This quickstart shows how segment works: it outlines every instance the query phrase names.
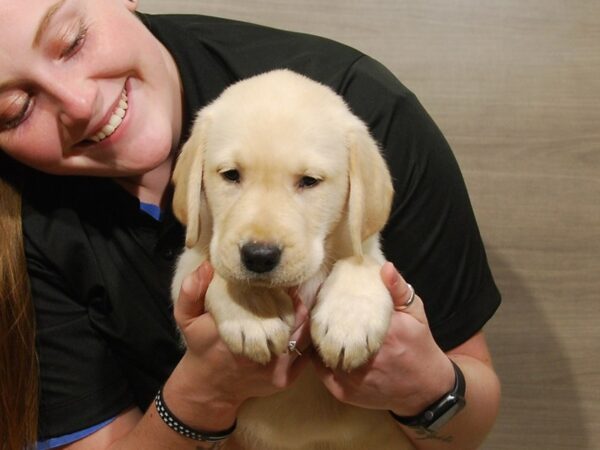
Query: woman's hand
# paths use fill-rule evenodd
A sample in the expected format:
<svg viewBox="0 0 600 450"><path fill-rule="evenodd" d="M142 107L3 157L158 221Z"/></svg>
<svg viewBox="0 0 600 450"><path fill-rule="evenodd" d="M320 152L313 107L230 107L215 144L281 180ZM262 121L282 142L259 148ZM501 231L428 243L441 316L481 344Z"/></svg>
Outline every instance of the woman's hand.
<svg viewBox="0 0 600 450"><path fill-rule="evenodd" d="M408 416L416 414L453 388L455 377L451 362L435 342L429 328L422 301L417 295L410 306L403 308L412 293L410 288L391 263L385 263L381 271L381 276L393 299L394 308L388 332L380 349L373 358L363 366L350 372L326 368L316 353L313 359L320 378L329 391L340 401L362 407L372 409L393 410L397 415Z"/></svg>
<svg viewBox="0 0 600 450"><path fill-rule="evenodd" d="M390 262L385 263L381 271L381 276L393 299L394 308L388 332L380 350L367 364L351 372L326 369L316 354L313 359L319 376L326 387L340 401L366 408L390 410L401 416L412 416L418 414L454 387L455 375L449 356L459 365L466 378L466 399L467 407L439 432L429 432L403 427L404 431L415 447L421 450L433 450L452 449L469 450L478 448L490 430L497 414L500 396L500 384L492 366L491 358L483 333L478 333L445 355L437 345L429 329L422 301L417 295L410 306L403 308L411 294L411 290Z"/></svg>
<svg viewBox="0 0 600 450"><path fill-rule="evenodd" d="M194 272L184 279L178 300L175 306L175 318L187 346L187 351L164 388L164 398L170 408L182 421L208 431L226 429L234 422L238 407L248 398L267 396L285 389L290 386L310 360L308 356L301 356L294 351L275 357L266 366L256 363L242 356L232 354L219 336L216 323L210 313L204 311L204 297L214 271L208 263L204 263ZM296 340L299 348L307 348L310 339L307 321L308 312L299 299L292 295L296 313L296 325L291 340Z"/></svg>

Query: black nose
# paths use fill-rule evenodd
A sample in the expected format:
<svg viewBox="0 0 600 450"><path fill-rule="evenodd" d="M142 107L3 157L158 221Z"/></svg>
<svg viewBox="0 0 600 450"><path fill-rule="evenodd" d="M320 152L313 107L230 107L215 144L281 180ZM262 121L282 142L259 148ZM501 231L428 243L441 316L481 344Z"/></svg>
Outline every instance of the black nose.
<svg viewBox="0 0 600 450"><path fill-rule="evenodd" d="M271 244L256 242L253 242L242 245L241 249L241 256L244 266L249 270L256 273L265 273L274 269L279 263L281 256L281 250L278 246Z"/></svg>

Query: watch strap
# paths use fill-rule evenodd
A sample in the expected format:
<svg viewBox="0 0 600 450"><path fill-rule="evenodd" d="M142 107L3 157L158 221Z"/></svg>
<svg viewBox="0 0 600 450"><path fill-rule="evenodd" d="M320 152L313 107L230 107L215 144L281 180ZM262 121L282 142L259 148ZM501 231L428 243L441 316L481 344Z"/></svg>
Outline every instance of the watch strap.
<svg viewBox="0 0 600 450"><path fill-rule="evenodd" d="M438 429L465 406L466 383L464 375L458 365L451 360L455 374L455 384L451 391L445 394L439 399L430 405L417 415L411 416L401 416L389 411L393 418L398 422L408 427L432 430Z"/></svg>

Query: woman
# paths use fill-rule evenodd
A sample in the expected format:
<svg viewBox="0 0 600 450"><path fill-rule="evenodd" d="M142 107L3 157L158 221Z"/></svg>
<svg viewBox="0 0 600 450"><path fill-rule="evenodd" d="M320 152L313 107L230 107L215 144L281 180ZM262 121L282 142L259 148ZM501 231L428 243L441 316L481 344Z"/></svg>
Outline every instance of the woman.
<svg viewBox="0 0 600 450"><path fill-rule="evenodd" d="M170 17L135 15L136 0L33 0L28 3L0 0L0 147L9 157L35 170L22 188L24 245L37 325L37 349L40 367L39 448L92 449L219 448L234 428L237 410L247 398L273 394L288 387L308 363L315 365L325 386L341 401L368 408L390 410L416 449L476 449L492 426L499 402L499 387L482 329L500 303L460 173L443 137L413 96L379 64L356 51L326 40L206 17ZM394 179L397 196L384 239L384 251L420 294L404 309L412 291L391 263L383 266L381 274L397 306L383 347L367 366L351 373L323 368L309 351L282 355L264 367L230 354L219 338L211 316L203 313L202 298L213 272L206 264L185 280L174 312L170 310L169 280L176 254L182 246L182 231L170 212L170 174L180 144L186 138L193 115L232 82L277 67L288 67L334 87L369 125L382 146ZM448 423L438 431L423 411L445 399L463 377L466 384L466 405L459 414L439 413ZM308 347L306 311L297 304L297 328L293 336L302 350ZM196 440L179 433L174 423L200 433L209 440ZM172 313L189 347L184 351L180 348Z"/></svg>

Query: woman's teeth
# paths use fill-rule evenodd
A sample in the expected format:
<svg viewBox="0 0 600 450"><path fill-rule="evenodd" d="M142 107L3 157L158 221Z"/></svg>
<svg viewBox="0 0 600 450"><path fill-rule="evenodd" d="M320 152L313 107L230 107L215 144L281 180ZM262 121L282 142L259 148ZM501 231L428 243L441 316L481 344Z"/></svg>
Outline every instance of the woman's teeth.
<svg viewBox="0 0 600 450"><path fill-rule="evenodd" d="M100 142L108 137L113 134L116 129L120 126L126 113L128 106L127 95L125 90L123 90L119 104L113 112L108 122L102 129L102 130L93 136L88 139L97 143Z"/></svg>

